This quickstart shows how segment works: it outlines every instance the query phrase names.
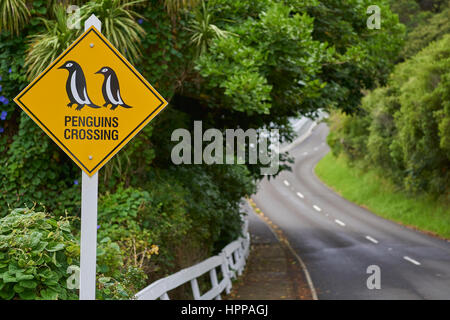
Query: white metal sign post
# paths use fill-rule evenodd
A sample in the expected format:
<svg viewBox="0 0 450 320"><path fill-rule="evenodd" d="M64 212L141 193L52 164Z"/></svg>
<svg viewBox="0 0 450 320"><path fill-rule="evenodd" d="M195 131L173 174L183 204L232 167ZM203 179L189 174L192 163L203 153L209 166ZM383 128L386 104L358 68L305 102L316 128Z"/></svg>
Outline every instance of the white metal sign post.
<svg viewBox="0 0 450 320"><path fill-rule="evenodd" d="M80 260L80 283L79 300L95 300L96 286L96 259L97 237L97 206L98 184L98 173L96 173L90 178L86 173L82 172L82 186L81 221L81 246L80 251L81 255Z"/></svg>
<svg viewBox="0 0 450 320"><path fill-rule="evenodd" d="M90 177L82 170L82 184L81 207L81 237L80 260L80 277L79 300L95 300L96 288L96 260L97 238L97 214L98 192L98 172ZM93 26L101 33L101 22L95 15L91 15L85 22L85 31Z"/></svg>

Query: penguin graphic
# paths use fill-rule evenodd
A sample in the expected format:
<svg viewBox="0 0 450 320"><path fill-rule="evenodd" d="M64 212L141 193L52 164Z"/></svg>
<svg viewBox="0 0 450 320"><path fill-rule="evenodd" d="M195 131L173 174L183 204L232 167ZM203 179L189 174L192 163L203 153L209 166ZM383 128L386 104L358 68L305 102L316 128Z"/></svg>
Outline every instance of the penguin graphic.
<svg viewBox="0 0 450 320"><path fill-rule="evenodd" d="M132 108L132 107L124 103L121 97L118 78L114 70L109 67L103 67L95 73L104 75L104 80L103 84L102 89L103 96L105 100L105 104L102 106L107 107L110 103L112 106L110 110L115 110L119 106L126 108Z"/></svg>
<svg viewBox="0 0 450 320"><path fill-rule="evenodd" d="M92 103L87 93L86 82L85 77L83 71L81 67L77 62L73 61L67 61L57 69L65 69L69 71L69 76L66 83L66 91L70 102L66 105L71 108L73 104L77 104L76 110L79 111L86 105L92 108L100 108L100 107Z"/></svg>

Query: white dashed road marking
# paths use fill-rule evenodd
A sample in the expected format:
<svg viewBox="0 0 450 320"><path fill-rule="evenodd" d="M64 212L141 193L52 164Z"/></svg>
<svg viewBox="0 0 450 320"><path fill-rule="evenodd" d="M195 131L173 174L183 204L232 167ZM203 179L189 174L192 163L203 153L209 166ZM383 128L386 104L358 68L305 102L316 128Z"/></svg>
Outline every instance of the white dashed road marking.
<svg viewBox="0 0 450 320"><path fill-rule="evenodd" d="M378 241L372 237L370 236L366 236L365 238L370 241L376 244L378 243Z"/></svg>
<svg viewBox="0 0 450 320"><path fill-rule="evenodd" d="M321 208L315 205L313 205L313 207L316 211L320 212L321 210Z"/></svg>
<svg viewBox="0 0 450 320"><path fill-rule="evenodd" d="M286 180L284 180L284 184L287 186L290 186L290 183Z"/></svg>
<svg viewBox="0 0 450 320"><path fill-rule="evenodd" d="M307 155L308 153L309 152L304 152L303 155Z"/></svg>
<svg viewBox="0 0 450 320"><path fill-rule="evenodd" d="M335 222L340 225L344 227L345 225L345 223L337 219L335 219Z"/></svg>
<svg viewBox="0 0 450 320"><path fill-rule="evenodd" d="M295 193L297 194L297 196L303 199L304 197L304 195L299 192Z"/></svg>
<svg viewBox="0 0 450 320"><path fill-rule="evenodd" d="M408 261L416 265L421 265L421 263L407 256L404 256L403 258Z"/></svg>

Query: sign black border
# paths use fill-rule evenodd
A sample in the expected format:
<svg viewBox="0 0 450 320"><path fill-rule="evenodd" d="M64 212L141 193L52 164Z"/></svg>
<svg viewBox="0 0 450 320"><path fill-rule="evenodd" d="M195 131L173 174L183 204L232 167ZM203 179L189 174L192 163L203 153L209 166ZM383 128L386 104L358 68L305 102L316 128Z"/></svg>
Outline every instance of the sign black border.
<svg viewBox="0 0 450 320"><path fill-rule="evenodd" d="M164 105L164 101L154 92L152 88L147 85L142 79L129 65L115 50L111 48L110 44L105 41L97 32L95 28L92 28L89 30L72 45L70 49L54 61L52 66L42 74L37 79L33 81L33 84L17 96L17 101L31 114L36 121L50 133L51 137L58 141L61 146L63 146L65 152L70 154L87 172L91 173L95 171L97 167L107 159L117 148L123 144L121 148L125 146L124 141L134 133L136 134L139 132L135 132L143 123ZM126 136L122 141L117 144L115 148L110 151L92 170L87 169L85 165L54 135L52 131L47 128L36 116L20 99L36 84L51 70L55 67L58 62L64 58L70 51L76 47L78 43L84 39L90 32L94 32L97 36L128 68L132 72L154 95L160 102L160 105L157 107ZM105 162L102 166L107 163Z"/></svg>

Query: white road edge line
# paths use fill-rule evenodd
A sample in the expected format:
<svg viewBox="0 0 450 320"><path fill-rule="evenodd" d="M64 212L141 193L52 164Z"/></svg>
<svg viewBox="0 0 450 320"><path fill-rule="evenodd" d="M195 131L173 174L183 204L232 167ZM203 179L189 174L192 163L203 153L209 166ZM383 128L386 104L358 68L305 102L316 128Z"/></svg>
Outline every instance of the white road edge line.
<svg viewBox="0 0 450 320"><path fill-rule="evenodd" d="M315 205L313 205L313 207L316 211L320 212L322 209L319 207Z"/></svg>
<svg viewBox="0 0 450 320"><path fill-rule="evenodd" d="M421 263L407 256L404 256L403 258L408 261L416 265L421 265Z"/></svg>
<svg viewBox="0 0 450 320"><path fill-rule="evenodd" d="M345 223L337 219L335 219L335 223L336 223L344 227L345 225Z"/></svg>
<svg viewBox="0 0 450 320"><path fill-rule="evenodd" d="M378 244L378 240L377 240L370 236L366 236L365 238L370 241L376 244Z"/></svg>
<svg viewBox="0 0 450 320"><path fill-rule="evenodd" d="M286 186L290 186L290 183L286 180L283 181Z"/></svg>
<svg viewBox="0 0 450 320"><path fill-rule="evenodd" d="M280 153L282 153L288 151L289 151L300 144L310 136L313 130L317 125L317 122L314 121L309 128L307 132L293 142L289 145L283 148L280 148Z"/></svg>
<svg viewBox="0 0 450 320"><path fill-rule="evenodd" d="M304 195L299 192L295 193L297 194L297 196L303 199L304 197Z"/></svg>
<svg viewBox="0 0 450 320"><path fill-rule="evenodd" d="M297 259L300 264L303 271L305 275L306 280L310 289L313 301L314 300L319 300L311 277L306 266L303 261L300 257L295 251L290 244L290 243L286 238L286 241L282 241L278 236L276 232L274 231L272 226L269 225L266 221L262 219L262 217L255 213L254 214L262 221L267 225L277 240L281 243L281 242L285 243L290 251ZM249 205L249 206L253 212L253 208Z"/></svg>

